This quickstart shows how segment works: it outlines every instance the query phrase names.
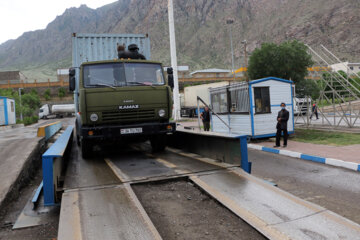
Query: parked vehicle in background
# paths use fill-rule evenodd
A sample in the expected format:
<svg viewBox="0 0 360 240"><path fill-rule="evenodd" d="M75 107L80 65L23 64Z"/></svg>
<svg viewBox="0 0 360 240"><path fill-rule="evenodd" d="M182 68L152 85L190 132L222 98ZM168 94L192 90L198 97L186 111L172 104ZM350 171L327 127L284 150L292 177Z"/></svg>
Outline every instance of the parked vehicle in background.
<svg viewBox="0 0 360 240"><path fill-rule="evenodd" d="M210 104L209 91L210 88L214 88L229 85L229 82L223 81L225 82L219 82L207 84L198 85L194 86L189 86L184 88L184 92L181 96L181 117L197 117L198 113L197 102L197 97L200 97L203 101L209 105ZM201 102L199 103L200 109L200 113L204 111L204 106Z"/></svg>
<svg viewBox="0 0 360 240"><path fill-rule="evenodd" d="M68 116L68 117L73 116L73 115L75 112L75 105L73 104L53 104L55 105L48 104L44 104L39 110L39 119L46 119L51 116L53 116L57 118L62 118Z"/></svg>
<svg viewBox="0 0 360 240"><path fill-rule="evenodd" d="M306 114L311 112L311 106L312 106L311 102L311 98L301 97L294 97L294 115L306 115Z"/></svg>

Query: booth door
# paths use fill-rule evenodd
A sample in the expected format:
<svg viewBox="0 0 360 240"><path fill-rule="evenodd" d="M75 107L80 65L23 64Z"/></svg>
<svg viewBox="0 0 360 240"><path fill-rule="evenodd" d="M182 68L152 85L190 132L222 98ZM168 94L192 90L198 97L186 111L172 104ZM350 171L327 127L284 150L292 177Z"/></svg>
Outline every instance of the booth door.
<svg viewBox="0 0 360 240"><path fill-rule="evenodd" d="M9 126L11 124L16 124L16 120L15 107L15 101L11 99L8 99L7 103L8 105L7 104L8 116L8 122Z"/></svg>
<svg viewBox="0 0 360 240"><path fill-rule="evenodd" d="M0 99L0 125L5 125L5 117L4 104L4 100L2 99Z"/></svg>

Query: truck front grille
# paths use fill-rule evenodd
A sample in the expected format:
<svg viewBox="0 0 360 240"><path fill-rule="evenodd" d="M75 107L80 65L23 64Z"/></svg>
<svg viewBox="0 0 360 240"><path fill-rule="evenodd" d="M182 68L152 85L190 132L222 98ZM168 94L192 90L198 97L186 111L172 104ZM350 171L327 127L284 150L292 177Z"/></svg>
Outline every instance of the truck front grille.
<svg viewBox="0 0 360 240"><path fill-rule="evenodd" d="M120 121L125 122L130 122L140 120L149 120L154 118L155 114L155 109L143 110L135 109L137 110L130 110L116 111L102 112L102 118L103 122L115 122Z"/></svg>

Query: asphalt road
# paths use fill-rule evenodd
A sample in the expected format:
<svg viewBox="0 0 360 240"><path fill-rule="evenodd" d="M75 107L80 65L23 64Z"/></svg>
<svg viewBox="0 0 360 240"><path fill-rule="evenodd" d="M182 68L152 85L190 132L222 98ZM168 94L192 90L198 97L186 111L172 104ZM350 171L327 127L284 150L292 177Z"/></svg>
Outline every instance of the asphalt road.
<svg viewBox="0 0 360 240"><path fill-rule="evenodd" d="M360 223L360 207L359 203L360 195L360 175L358 172L316 163L295 158L249 149L249 159L252 163L252 174L259 177L277 184L279 188L289 192L303 199L307 200L324 207L338 214L355 222Z"/></svg>

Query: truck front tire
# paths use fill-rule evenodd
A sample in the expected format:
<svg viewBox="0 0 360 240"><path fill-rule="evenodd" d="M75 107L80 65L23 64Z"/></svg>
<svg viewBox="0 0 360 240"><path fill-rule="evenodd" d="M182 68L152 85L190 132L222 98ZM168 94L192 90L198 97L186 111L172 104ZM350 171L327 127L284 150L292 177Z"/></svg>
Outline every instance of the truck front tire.
<svg viewBox="0 0 360 240"><path fill-rule="evenodd" d="M153 153L154 152L160 152L164 150L166 146L166 139L167 141L166 135L159 135L151 137L150 141Z"/></svg>
<svg viewBox="0 0 360 240"><path fill-rule="evenodd" d="M81 144L80 145L82 157L84 159L86 159L90 157L92 152L92 145L89 141L83 140L81 140Z"/></svg>

